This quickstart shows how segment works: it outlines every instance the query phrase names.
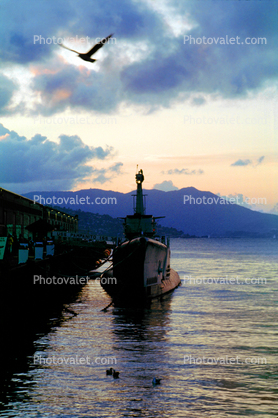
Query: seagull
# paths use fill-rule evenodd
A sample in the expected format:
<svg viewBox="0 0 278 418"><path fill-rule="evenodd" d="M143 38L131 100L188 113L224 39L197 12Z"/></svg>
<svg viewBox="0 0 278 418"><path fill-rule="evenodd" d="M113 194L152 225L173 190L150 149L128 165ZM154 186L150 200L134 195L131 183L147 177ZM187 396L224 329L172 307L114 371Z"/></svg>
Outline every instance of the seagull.
<svg viewBox="0 0 278 418"><path fill-rule="evenodd" d="M77 53L80 58L86 61L90 62L94 62L97 60L90 57L97 52L104 44L108 42L109 38L110 38L114 35L112 34L110 34L110 35L105 38L104 38L99 42L94 45L87 53L80 53L65 46L61 43L59 45L64 48L74 52Z"/></svg>

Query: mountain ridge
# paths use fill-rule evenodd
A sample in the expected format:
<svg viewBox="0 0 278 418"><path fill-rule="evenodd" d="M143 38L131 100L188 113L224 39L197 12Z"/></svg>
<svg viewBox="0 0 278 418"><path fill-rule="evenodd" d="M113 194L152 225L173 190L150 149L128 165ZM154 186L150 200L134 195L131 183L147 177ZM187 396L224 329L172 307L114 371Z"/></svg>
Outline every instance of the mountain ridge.
<svg viewBox="0 0 278 418"><path fill-rule="evenodd" d="M175 228L182 231L186 234L200 236L226 236L245 235L264 236L278 233L278 215L258 212L236 204L230 203L223 198L208 191L200 191L192 186L167 192L155 189L147 189L142 192L147 196L147 208L146 213L155 216L166 216L159 221L162 226ZM132 195L136 194L136 190L125 193L89 188L91 189L82 189L74 192L70 191L32 192L23 195L33 200L41 199L40 203L90 212L102 215L109 215L115 218L133 214ZM53 196L63 203L52 202ZM82 198L84 203L79 203Z"/></svg>

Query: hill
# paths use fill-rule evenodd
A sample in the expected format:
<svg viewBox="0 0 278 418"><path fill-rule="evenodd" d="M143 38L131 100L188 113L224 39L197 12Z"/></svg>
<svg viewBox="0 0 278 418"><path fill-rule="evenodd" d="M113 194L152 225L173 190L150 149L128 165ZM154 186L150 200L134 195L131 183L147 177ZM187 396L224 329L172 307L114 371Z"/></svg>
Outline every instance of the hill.
<svg viewBox="0 0 278 418"><path fill-rule="evenodd" d="M198 190L192 187L166 192L153 189L144 191L148 197L146 213L155 216L166 216L159 223L164 227L175 228L185 234L200 236L208 235L213 236L272 236L278 233L278 216L254 211L238 205L230 203L211 192ZM100 215L108 215L114 218L126 216L133 213L132 197L136 192L123 193L98 189L85 189L74 192L69 191L35 192L25 194L25 196L44 204L51 205L56 204L60 207L70 208L72 210L80 210Z"/></svg>
<svg viewBox="0 0 278 418"><path fill-rule="evenodd" d="M81 211L80 208L78 211L63 207L53 206L54 208L62 210L66 213L73 216L78 214L79 225L78 229L79 233L100 236L118 237L123 237L123 220L118 218L114 218L108 215L101 215L88 212ZM182 231L178 231L174 228L163 227L157 223L157 234L160 236L164 235L165 236L174 238L183 237L184 235Z"/></svg>

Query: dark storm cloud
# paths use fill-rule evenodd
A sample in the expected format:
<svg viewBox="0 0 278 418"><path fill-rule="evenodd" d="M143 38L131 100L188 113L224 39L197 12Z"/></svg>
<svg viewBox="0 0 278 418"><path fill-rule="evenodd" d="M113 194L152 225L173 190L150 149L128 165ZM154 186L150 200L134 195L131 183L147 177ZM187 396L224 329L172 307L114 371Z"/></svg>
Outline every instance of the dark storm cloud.
<svg viewBox="0 0 278 418"><path fill-rule="evenodd" d="M276 49L278 41L276 19L278 6L276 1L190 1L183 2L171 0L166 4L172 14L186 20L192 27L185 26L183 33L175 37L162 14L151 9L147 2L133 2L126 0L91 1L55 0L42 1L32 0L25 2L15 0L2 5L2 24L0 30L0 43L2 65L7 68L12 63L37 67L46 71L35 72L31 88L42 98L42 102L33 107L33 111L41 114L48 115L63 111L66 107L84 109L108 113L116 109L121 102L142 104L150 111L155 110L162 106L169 107L174 102L191 98L193 105L202 105L205 101L204 94L211 94L226 98L244 97L249 93L264 87L269 82L277 80L278 56ZM53 43L34 43L34 36L39 36L43 39L54 37L88 37L92 40L99 36L106 36L113 32L118 43L105 46L106 57L99 61L100 71L96 71L93 63L91 69L86 71L58 59L57 51L62 49ZM254 38L258 37L266 38L267 44L241 44L237 45L207 44L197 44L186 42L184 36L195 38L225 38L227 36L243 40L247 37ZM130 52L123 47L124 43L138 49L136 41L145 46L140 53L141 59L134 62L130 60ZM3 99L7 103L13 90L11 85ZM78 49L77 44L67 41L67 46ZM75 55L77 65L81 66L83 62ZM89 45L81 45L83 51L88 49Z"/></svg>
<svg viewBox="0 0 278 418"><path fill-rule="evenodd" d="M204 171L200 169L196 170L192 170L190 171L187 169L171 169L167 171L166 172L162 171L162 174L173 175L182 175L180 174L187 175L197 175L204 174Z"/></svg>
<svg viewBox="0 0 278 418"><path fill-rule="evenodd" d="M1 52L0 58L3 65L12 63L23 64L42 61L46 60L53 51L53 45L34 44L34 35L40 35L44 38L50 37L56 34L59 29L70 24L70 22L73 18L73 11L69 2L65 3L63 0L47 1L42 1L30 0L26 3L19 0L15 0L13 3L6 1L1 6L0 46Z"/></svg>
<svg viewBox="0 0 278 418"><path fill-rule="evenodd" d="M85 145L77 135L70 136L64 135L60 135L58 143L48 140L47 137L37 134L27 141L26 137L21 137L15 132L5 128L0 123L0 164L1 168L0 177L0 181L5 184L30 183L41 181L41 185L59 184L63 185L63 189L70 189L76 182L86 180L94 174L94 169L86 164L92 160L103 160L113 156L113 148L107 146L105 150L101 147L94 147Z"/></svg>
<svg viewBox="0 0 278 418"><path fill-rule="evenodd" d="M124 0L89 1L81 0L77 2L73 0L50 0L44 1L30 0L26 2L18 0L12 2L6 1L1 7L0 48L2 52L1 58L4 62L27 63L43 61L49 58L57 46L52 43L47 43L46 39L62 37L87 37L93 38L106 36L112 32L116 32L117 36L129 38L136 37L142 37L146 31L150 34L162 26L158 16L143 3L141 4Z"/></svg>
<svg viewBox="0 0 278 418"><path fill-rule="evenodd" d="M278 60L277 47L277 26L276 22L277 8L277 3L273 2L200 1L176 2L177 9L182 14L188 13L189 19L196 24L190 31L184 31L184 35L194 38L210 37L214 38L227 37L240 37L240 42L244 41L246 37L264 37L268 40L266 45L227 45L213 44L209 45L184 42L183 34L177 39L168 41L172 46L166 54L162 38L153 55L145 60L127 67L122 73L122 81L131 94L134 101L147 101L151 104L163 98L164 105L168 103L179 94L196 92L215 93L227 98L243 96L249 91L262 87L267 80L277 79ZM171 5L176 4L172 0ZM167 96L163 95L167 91Z"/></svg>

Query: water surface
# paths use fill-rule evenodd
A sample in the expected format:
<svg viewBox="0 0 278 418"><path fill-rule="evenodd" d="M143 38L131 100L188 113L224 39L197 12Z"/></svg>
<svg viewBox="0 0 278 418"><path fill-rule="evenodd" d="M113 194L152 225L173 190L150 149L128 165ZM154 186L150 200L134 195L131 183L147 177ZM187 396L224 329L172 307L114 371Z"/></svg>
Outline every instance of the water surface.
<svg viewBox="0 0 278 418"><path fill-rule="evenodd" d="M14 362L8 385L3 388L1 416L6 417L166 417L274 417L278 415L277 359L278 343L277 314L277 294L278 290L277 269L278 240L248 239L176 239L171 242L172 267L178 271L182 280L182 285L163 301L156 300L148 307L110 307L107 312L100 312L111 300L97 282L90 282L69 308L78 315L74 316L67 311L49 320L50 328L30 337L18 364L14 355L8 360ZM105 374L108 367L113 367L121 372L119 380ZM152 377L161 377L161 385L152 386ZM222 279L222 283L203 283L208 279ZM20 341L15 352L20 352Z"/></svg>

